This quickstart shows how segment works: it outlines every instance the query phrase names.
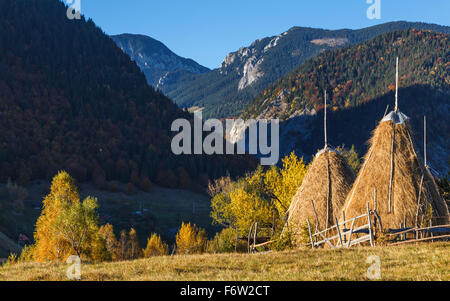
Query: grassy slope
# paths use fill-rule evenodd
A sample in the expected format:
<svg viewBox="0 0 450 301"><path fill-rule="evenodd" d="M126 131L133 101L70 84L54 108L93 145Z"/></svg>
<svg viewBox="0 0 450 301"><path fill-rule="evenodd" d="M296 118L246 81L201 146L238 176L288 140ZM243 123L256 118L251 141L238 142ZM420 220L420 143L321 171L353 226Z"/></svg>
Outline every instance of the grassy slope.
<svg viewBox="0 0 450 301"><path fill-rule="evenodd" d="M126 262L94 264L86 264L82 266L82 280L89 280L199 280L222 280L226 281L241 280L272 280L276 281L293 280L367 280L366 273L369 265L366 261L369 255L378 255L381 260L381 280L450 280L450 243L439 243L392 247L361 248L346 250L301 250L286 252L276 252L252 255L246 254L196 255L187 256L159 257ZM0 280L66 280L65 273L68 265L55 263L37 264L30 263L4 267L0 268Z"/></svg>

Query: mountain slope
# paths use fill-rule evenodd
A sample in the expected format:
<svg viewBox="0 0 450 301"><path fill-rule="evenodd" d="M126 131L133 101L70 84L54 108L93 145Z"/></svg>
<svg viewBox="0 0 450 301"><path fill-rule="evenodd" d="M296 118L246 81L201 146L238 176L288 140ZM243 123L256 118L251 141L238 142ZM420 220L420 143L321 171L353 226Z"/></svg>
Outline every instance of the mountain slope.
<svg viewBox="0 0 450 301"><path fill-rule="evenodd" d="M199 74L208 72L211 70L190 59L183 58L175 54L162 43L154 39L144 35L123 34L121 35L110 36L120 49L131 57L141 69L144 73L149 84L157 88L163 84L164 77L170 72L182 71L194 74Z"/></svg>
<svg viewBox="0 0 450 301"><path fill-rule="evenodd" d="M212 177L241 170L248 160L242 162L236 157L219 160L211 156L174 156L170 147L171 136L170 127L175 118L192 118L189 114L181 110L167 98L148 85L144 76L137 66L90 20L67 20L65 7L59 0L0 0L0 117L0 182L10 178L24 184L34 179L51 179L59 169L68 170L78 181L92 181L102 187L113 180L139 185L150 180L169 187L189 186L199 178Z"/></svg>
<svg viewBox="0 0 450 301"><path fill-rule="evenodd" d="M413 28L432 30L446 33L450 33L450 27L421 23L393 22L357 30L328 30L298 27L294 27L278 36L264 38L255 41L248 47L244 47L235 52L228 54L220 68L211 71L203 74L194 74L183 72L174 72L166 75L163 84L159 86L162 91L182 107L199 106L205 108L204 112L206 116L222 117L238 115L265 88L276 80L290 72L305 61L327 50L353 45L367 40L383 33L404 29Z"/></svg>
<svg viewBox="0 0 450 301"><path fill-rule="evenodd" d="M440 33L412 29L383 34L359 45L324 53L313 59L309 60L295 70L264 90L246 110L243 115L249 117L271 118L276 117L285 119L293 115L301 114L304 110L317 111L323 108L323 91L327 89L329 97L328 104L335 110L361 104L395 89L395 58L399 56L400 64L400 73L399 86L406 87L417 84L428 85L447 93L449 92L447 88L450 82L449 67L449 46L448 35Z"/></svg>
<svg viewBox="0 0 450 301"><path fill-rule="evenodd" d="M395 84L395 56L400 57L400 89L399 94L400 110L410 117L416 141L420 146L423 140L423 116L428 115L428 154L430 165L441 174L446 175L448 171L450 136L449 118L450 106L450 51L448 35L439 33L412 29L384 34L364 43L343 49L328 51L308 61L263 91L242 115L246 118L280 118L285 121L280 125L280 147L282 155L294 150L309 159L323 144L323 90L328 90L329 116L328 120L329 142L335 146L343 144L347 146L355 145L360 154L364 154L366 150L366 142L375 126L382 117L387 105L393 108Z"/></svg>

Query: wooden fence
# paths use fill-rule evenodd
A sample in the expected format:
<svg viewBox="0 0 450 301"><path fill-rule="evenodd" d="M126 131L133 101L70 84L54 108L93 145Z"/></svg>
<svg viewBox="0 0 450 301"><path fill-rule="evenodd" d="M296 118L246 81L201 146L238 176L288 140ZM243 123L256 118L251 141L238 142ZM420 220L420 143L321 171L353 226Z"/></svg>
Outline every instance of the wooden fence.
<svg viewBox="0 0 450 301"><path fill-rule="evenodd" d="M325 244L334 249L344 247L349 248L355 245L364 243L365 242L369 242L371 246L374 246L374 228L371 220L371 216L376 214L376 212L369 209L369 204L367 204L367 211L365 214L346 220L345 219L340 223L335 217L336 224L333 226L321 231L316 227L314 234L311 230L311 225L309 219L307 219L308 229L312 249L319 247ZM355 228L355 223L361 220L366 222L364 224ZM366 235L354 238L355 234L357 236L362 233ZM350 223L350 228L345 227ZM332 236L328 237L329 232Z"/></svg>

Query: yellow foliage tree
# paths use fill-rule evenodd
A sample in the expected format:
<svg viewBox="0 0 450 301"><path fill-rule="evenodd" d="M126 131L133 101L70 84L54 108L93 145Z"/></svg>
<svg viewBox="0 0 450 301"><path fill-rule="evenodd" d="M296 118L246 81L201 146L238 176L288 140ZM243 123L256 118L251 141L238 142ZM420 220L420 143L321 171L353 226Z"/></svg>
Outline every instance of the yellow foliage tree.
<svg viewBox="0 0 450 301"><path fill-rule="evenodd" d="M111 257L111 260L116 261L120 260L120 244L117 239L114 232L113 227L110 223L107 224L100 227L99 232L100 235L103 239L105 243L106 248Z"/></svg>
<svg viewBox="0 0 450 301"><path fill-rule="evenodd" d="M180 254L191 254L202 253L205 251L207 243L207 236L205 230L196 228L198 227L195 224L191 226L190 222L186 224L183 222L180 229L176 235L176 239L177 253Z"/></svg>
<svg viewBox="0 0 450 301"><path fill-rule="evenodd" d="M61 261L66 260L67 257L73 253L70 243L61 236L56 229L55 226L65 204L79 202L79 195L73 178L68 173L61 171L53 178L51 188L50 194L45 197L43 204L43 209L41 215L38 219L34 235L36 243L33 249L33 260L40 262L47 261Z"/></svg>
<svg viewBox="0 0 450 301"><path fill-rule="evenodd" d="M31 254L32 259L39 262L50 261L65 261L69 255L77 255L83 258L89 258L93 260L102 261L109 257L105 245L104 241L99 234L96 210L98 207L97 199L89 197L82 202L80 201L78 191L74 180L68 173L61 171L53 178L50 193L44 200L44 204L42 212L37 222L34 237L36 242L32 249Z"/></svg>
<svg viewBox="0 0 450 301"><path fill-rule="evenodd" d="M307 168L302 158L298 158L294 153L292 153L281 160L283 164L281 168L274 166L265 171L261 166L251 174L235 182L222 181L211 186L216 187L211 204L212 209L211 216L215 222L236 229L241 234L247 235L252 223L257 222L261 226L265 227L270 226L276 231L281 229L281 225L286 212L289 207L293 197L300 186L306 173ZM226 183L226 187L222 186Z"/></svg>
<svg viewBox="0 0 450 301"><path fill-rule="evenodd" d="M161 237L156 234L154 232L148 240L146 248L143 251L144 257L147 258L154 256L160 256L167 255L168 253L168 245L162 241Z"/></svg>
<svg viewBox="0 0 450 301"><path fill-rule="evenodd" d="M140 247L139 241L136 230L133 228L131 228L128 237L127 259L136 259L142 257L142 250Z"/></svg>

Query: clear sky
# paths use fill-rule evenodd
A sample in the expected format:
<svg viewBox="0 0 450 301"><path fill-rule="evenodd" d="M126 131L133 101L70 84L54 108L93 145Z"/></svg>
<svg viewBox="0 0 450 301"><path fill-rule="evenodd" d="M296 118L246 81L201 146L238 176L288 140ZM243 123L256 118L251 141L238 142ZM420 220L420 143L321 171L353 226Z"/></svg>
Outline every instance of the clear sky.
<svg viewBox="0 0 450 301"><path fill-rule="evenodd" d="M366 12L371 4L366 4L377 0L181 0L81 0L82 13L87 17L92 18L107 34L136 33L148 35L162 42L178 55L190 58L209 68L217 68L228 53L250 44L256 39L279 34L294 26L300 26L333 29L349 28L354 29L366 27L386 22L403 20L424 22L450 26L450 0L381 0L381 19L368 19Z"/></svg>

